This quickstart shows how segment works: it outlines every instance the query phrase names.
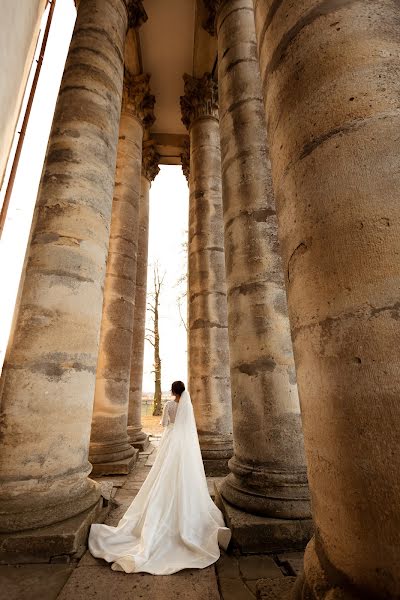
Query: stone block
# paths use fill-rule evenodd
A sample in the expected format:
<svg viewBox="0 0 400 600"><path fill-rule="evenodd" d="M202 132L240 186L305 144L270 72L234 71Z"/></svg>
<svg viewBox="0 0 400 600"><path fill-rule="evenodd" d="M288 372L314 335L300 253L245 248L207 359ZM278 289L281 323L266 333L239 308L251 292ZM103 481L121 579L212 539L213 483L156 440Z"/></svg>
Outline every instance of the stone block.
<svg viewBox="0 0 400 600"><path fill-rule="evenodd" d="M103 482L111 482L113 487L122 487L127 479L126 475L122 476L118 476L114 475L115 476L103 477L97 477L91 476L91 479L94 479L97 483L101 484Z"/></svg>
<svg viewBox="0 0 400 600"><path fill-rule="evenodd" d="M154 448L153 444L151 443L149 437L148 438L148 443L147 445L143 450L139 449L140 455L140 457L145 456L147 456L153 452ZM136 447L135 445L134 447Z"/></svg>
<svg viewBox="0 0 400 600"><path fill-rule="evenodd" d="M224 516L226 524L232 531L232 538L231 543L232 547L238 549L241 554L269 554L282 552L303 550L313 534L313 525L311 519L298 520L282 519L274 519L244 512L230 505L220 494L218 483L215 487L215 502L222 512Z"/></svg>
<svg viewBox="0 0 400 600"><path fill-rule="evenodd" d="M223 481L224 477L215 477L209 476L211 477L207 477L207 480L208 490L211 497L214 501L215 495L215 484L219 484Z"/></svg>
<svg viewBox="0 0 400 600"><path fill-rule="evenodd" d="M138 458L139 450L135 449L133 456L125 459L113 462L107 463L101 463L93 464L92 472L91 473L91 477L99 477L107 475L114 475L129 474L134 466Z"/></svg>
<svg viewBox="0 0 400 600"><path fill-rule="evenodd" d="M158 598L164 600L176 600L180 598L187 600L220 600L214 566L199 570L188 569L170 576L155 577L148 574L129 574L113 571L109 568L90 566L75 569L57 600L125 600Z"/></svg>
<svg viewBox="0 0 400 600"><path fill-rule="evenodd" d="M139 450L139 452L145 452L148 448L150 444L150 440L148 435L146 435L146 436L143 440L137 441L132 441L130 442L133 447Z"/></svg>
<svg viewBox="0 0 400 600"><path fill-rule="evenodd" d="M0 566L1 596L4 600L56 600L60 592L73 571L73 567L65 565L43 565L18 565Z"/></svg>
<svg viewBox="0 0 400 600"><path fill-rule="evenodd" d="M213 460L203 459L204 468L207 477L222 477L229 474L228 461L227 457L226 459Z"/></svg>
<svg viewBox="0 0 400 600"><path fill-rule="evenodd" d="M239 562L239 567L242 577L246 580L255 580L267 578L280 578L284 576L281 570L277 565L271 556L263 555L251 555L249 556L240 556L238 560Z"/></svg>
<svg viewBox="0 0 400 600"><path fill-rule="evenodd" d="M231 579L219 578L219 587L221 594L222 600L254 600L254 596L244 582L240 579Z"/></svg>
<svg viewBox="0 0 400 600"><path fill-rule="evenodd" d="M304 569L304 552L292 553L287 553L278 555L278 560L287 573L289 575L293 575L297 576L302 574Z"/></svg>
<svg viewBox="0 0 400 600"><path fill-rule="evenodd" d="M100 487L101 495L108 503L112 497L113 484L111 481L101 480L99 482Z"/></svg>
<svg viewBox="0 0 400 600"><path fill-rule="evenodd" d="M152 467L156 459L157 454L154 450L150 455L148 455L145 465L147 467Z"/></svg>
<svg viewBox="0 0 400 600"><path fill-rule="evenodd" d="M103 509L102 498L96 505L72 518L62 521L51 526L13 533L0 534L0 564L37 563L49 563L54 557L68 557L79 558L84 553L89 529L92 522L103 522L107 515L108 510Z"/></svg>
<svg viewBox="0 0 400 600"><path fill-rule="evenodd" d="M283 577L282 579L278 578L270 579L262 579L257 582L256 589L256 596L257 600L291 600L294 586L296 579L295 577Z"/></svg>
<svg viewBox="0 0 400 600"><path fill-rule="evenodd" d="M216 564L216 568L219 579L240 579L241 575L240 574L238 558L232 555L221 552L221 555Z"/></svg>

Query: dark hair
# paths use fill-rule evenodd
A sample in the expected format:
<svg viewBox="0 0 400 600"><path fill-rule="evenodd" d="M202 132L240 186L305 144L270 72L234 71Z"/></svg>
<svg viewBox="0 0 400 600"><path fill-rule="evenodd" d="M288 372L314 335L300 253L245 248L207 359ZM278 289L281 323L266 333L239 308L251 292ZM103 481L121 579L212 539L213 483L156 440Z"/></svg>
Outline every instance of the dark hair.
<svg viewBox="0 0 400 600"><path fill-rule="evenodd" d="M171 389L172 393L177 395L181 396L182 394L185 390L185 386L183 382L181 381L174 381L172 384Z"/></svg>

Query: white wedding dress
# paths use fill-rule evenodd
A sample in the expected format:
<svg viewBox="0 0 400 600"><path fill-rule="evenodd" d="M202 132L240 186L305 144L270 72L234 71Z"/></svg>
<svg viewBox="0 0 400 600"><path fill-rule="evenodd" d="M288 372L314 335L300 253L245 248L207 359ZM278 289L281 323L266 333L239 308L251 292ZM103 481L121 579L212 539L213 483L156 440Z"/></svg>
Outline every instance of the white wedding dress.
<svg viewBox="0 0 400 600"><path fill-rule="evenodd" d="M145 572L157 575L171 574L186 568L204 568L215 562L220 556L219 543L224 549L228 545L231 533L225 526L222 514L210 498L200 451L192 405L189 394L185 391L181 396L176 412L175 423L169 422L162 437L155 462L139 492L116 527L99 524L92 525L89 537L89 548L92 555L112 563L112 569L129 573ZM174 411L170 410L171 416L172 421ZM169 419L165 414L163 420Z"/></svg>

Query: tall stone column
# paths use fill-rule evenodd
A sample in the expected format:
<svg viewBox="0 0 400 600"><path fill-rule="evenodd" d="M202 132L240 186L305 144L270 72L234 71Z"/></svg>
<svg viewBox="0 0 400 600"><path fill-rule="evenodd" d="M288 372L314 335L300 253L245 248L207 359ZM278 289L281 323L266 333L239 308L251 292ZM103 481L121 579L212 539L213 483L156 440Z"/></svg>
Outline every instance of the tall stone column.
<svg viewBox="0 0 400 600"><path fill-rule="evenodd" d="M400 598L400 496L399 492L400 470L400 356L399 352L400 220L399 94L400 42L398 31L400 8L398 2L328 2L320 0L304 2L257 0L254 4L280 234L302 414L316 534L305 553L305 579L298 582L298 597L310 599Z"/></svg>
<svg viewBox="0 0 400 600"><path fill-rule="evenodd" d="M91 470L88 453L103 295L103 286L109 234L123 78L123 50L131 3L120 0L81 0L55 112L32 229L19 309L2 376L0 472L0 531L17 531L51 524L75 515L96 504L100 494L98 486L87 477Z"/></svg>
<svg viewBox="0 0 400 600"><path fill-rule="evenodd" d="M223 482L221 492L225 499L242 510L280 519L310 518L310 509L300 412L287 308L284 277L277 236L277 224L268 153L252 0L225 0L209 3L218 42L218 72L223 204L225 231L225 245L234 441L234 457L228 462L231 473Z"/></svg>
<svg viewBox="0 0 400 600"><path fill-rule="evenodd" d="M93 474L128 474L139 453L131 446L127 433L130 374L139 227L139 205L141 181L143 128L151 125L154 121L154 97L149 92L149 74L130 76L126 72L125 77L120 126L110 238L104 292L103 311L97 372L89 458L93 465Z"/></svg>
<svg viewBox="0 0 400 600"><path fill-rule="evenodd" d="M139 216L139 230L136 284L136 292L134 313L130 375L129 405L128 418L128 434L131 445L142 451L149 445L149 437L142 429L141 417L142 401L142 388L145 332L147 285L148 254L149 212L149 195L151 183L159 172L159 156L152 140L146 140L143 145L143 152Z"/></svg>
<svg viewBox="0 0 400 600"><path fill-rule="evenodd" d="M221 474L227 472L227 461L232 455L232 425L227 316L221 182L221 167L218 110L217 85L209 73L198 79L185 75L185 95L181 98L182 120L190 133L190 178L188 283L189 305L188 313L189 337L189 388L192 398L203 459L207 474Z"/></svg>

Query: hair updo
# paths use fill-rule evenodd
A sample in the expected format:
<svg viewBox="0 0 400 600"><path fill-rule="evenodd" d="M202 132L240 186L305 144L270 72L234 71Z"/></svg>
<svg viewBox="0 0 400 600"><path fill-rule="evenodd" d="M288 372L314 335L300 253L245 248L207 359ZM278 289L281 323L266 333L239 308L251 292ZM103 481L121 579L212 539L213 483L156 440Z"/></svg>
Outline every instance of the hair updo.
<svg viewBox="0 0 400 600"><path fill-rule="evenodd" d="M185 390L185 386L183 382L181 381L174 381L172 384L171 389L172 393L177 395L181 396L182 394Z"/></svg>

